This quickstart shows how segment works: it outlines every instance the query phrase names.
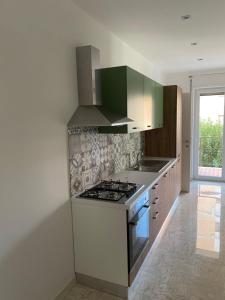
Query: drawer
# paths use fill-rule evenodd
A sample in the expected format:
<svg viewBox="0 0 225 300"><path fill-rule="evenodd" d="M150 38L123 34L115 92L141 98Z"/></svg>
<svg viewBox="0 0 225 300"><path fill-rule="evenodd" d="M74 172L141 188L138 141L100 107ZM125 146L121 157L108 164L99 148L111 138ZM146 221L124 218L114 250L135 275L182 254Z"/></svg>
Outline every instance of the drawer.
<svg viewBox="0 0 225 300"><path fill-rule="evenodd" d="M156 184L155 183L151 189L151 198L153 199L159 196L160 184L158 181Z"/></svg>
<svg viewBox="0 0 225 300"><path fill-rule="evenodd" d="M161 200L159 195L156 194L158 193L154 193L151 198L151 210L154 212L160 209L161 202L160 202Z"/></svg>
<svg viewBox="0 0 225 300"><path fill-rule="evenodd" d="M161 227L160 216L160 212L156 210L157 211L152 210L150 216L150 242L151 246L157 236L159 232Z"/></svg>

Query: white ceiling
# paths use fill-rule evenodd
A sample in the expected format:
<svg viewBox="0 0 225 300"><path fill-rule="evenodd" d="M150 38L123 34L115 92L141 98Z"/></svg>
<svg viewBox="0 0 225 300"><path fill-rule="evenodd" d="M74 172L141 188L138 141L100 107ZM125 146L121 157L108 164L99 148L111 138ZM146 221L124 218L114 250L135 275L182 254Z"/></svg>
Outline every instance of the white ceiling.
<svg viewBox="0 0 225 300"><path fill-rule="evenodd" d="M158 65L163 70L169 72L177 72L221 68L225 68L225 0L73 0L76 4L94 18L102 23L111 31L148 59ZM181 15L191 14L192 18L186 21L181 21ZM193 42L198 42L198 45L194 47L190 45ZM204 58L204 61L197 61L197 58Z"/></svg>

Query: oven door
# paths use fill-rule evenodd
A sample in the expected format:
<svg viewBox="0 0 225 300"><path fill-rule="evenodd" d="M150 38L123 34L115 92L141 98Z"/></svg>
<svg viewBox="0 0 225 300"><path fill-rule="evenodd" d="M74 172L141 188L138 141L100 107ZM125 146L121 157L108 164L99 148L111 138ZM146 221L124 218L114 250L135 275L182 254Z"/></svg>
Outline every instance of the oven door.
<svg viewBox="0 0 225 300"><path fill-rule="evenodd" d="M150 203L146 202L137 213L128 223L129 246L129 250L128 254L129 258L129 273L135 263L149 240L150 230L149 224L150 220Z"/></svg>

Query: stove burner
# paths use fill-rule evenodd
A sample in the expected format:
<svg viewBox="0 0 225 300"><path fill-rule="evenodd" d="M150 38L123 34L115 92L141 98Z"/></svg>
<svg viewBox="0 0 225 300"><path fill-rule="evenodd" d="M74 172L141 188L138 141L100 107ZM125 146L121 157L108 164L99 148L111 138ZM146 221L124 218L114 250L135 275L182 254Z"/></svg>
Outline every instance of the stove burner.
<svg viewBox="0 0 225 300"><path fill-rule="evenodd" d="M99 199L107 200L116 201L120 200L124 195L125 197L125 194L120 192L106 191L100 191L99 194Z"/></svg>
<svg viewBox="0 0 225 300"><path fill-rule="evenodd" d="M128 192L133 190L136 189L136 184L132 183L126 183L118 181L103 181L96 187L104 189L117 191L117 190L125 192Z"/></svg>
<svg viewBox="0 0 225 300"><path fill-rule="evenodd" d="M123 199L124 202L136 192L138 187L136 184L132 183L116 181L110 180L112 181L103 181L99 183L99 184L88 190L87 190L80 195L80 197L94 199L112 201L119 201Z"/></svg>

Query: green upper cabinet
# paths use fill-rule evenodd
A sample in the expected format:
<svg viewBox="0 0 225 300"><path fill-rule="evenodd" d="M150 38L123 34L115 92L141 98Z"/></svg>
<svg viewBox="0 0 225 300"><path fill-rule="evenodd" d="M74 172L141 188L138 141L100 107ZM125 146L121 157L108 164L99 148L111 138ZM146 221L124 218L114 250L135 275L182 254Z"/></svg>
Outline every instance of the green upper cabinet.
<svg viewBox="0 0 225 300"><path fill-rule="evenodd" d="M101 90L101 94L102 104L109 110L114 113L121 114L135 121L126 125L120 126L116 126L100 127L99 130L100 133L124 133L137 132L145 129L143 128L144 110L144 86L143 75L136 71L126 66L116 67L103 69L99 70L99 75Z"/></svg>
<svg viewBox="0 0 225 300"><path fill-rule="evenodd" d="M159 128L163 127L163 86L156 82L154 82L154 89L153 87L154 93L154 106L153 113L155 122L154 123L154 128Z"/></svg>
<svg viewBox="0 0 225 300"><path fill-rule="evenodd" d="M163 127L163 86L147 77L145 77L144 80L144 90L145 112L145 130L153 129Z"/></svg>
<svg viewBox="0 0 225 300"><path fill-rule="evenodd" d="M144 119L144 129L147 130L154 128L154 120L153 109L154 105L153 90L153 81L147 77L145 75L144 80L144 114L145 112Z"/></svg>
<svg viewBox="0 0 225 300"><path fill-rule="evenodd" d="M140 73L126 66L107 68L99 70L98 69L100 82L102 105L112 112L121 114L135 121L134 122L121 126L117 126L99 127L99 133L128 133L142 131L159 127L162 122L162 118L160 116L164 114L159 110L163 108L161 98L163 94L163 87ZM154 105L156 101L159 105ZM159 121L158 118L161 118Z"/></svg>

